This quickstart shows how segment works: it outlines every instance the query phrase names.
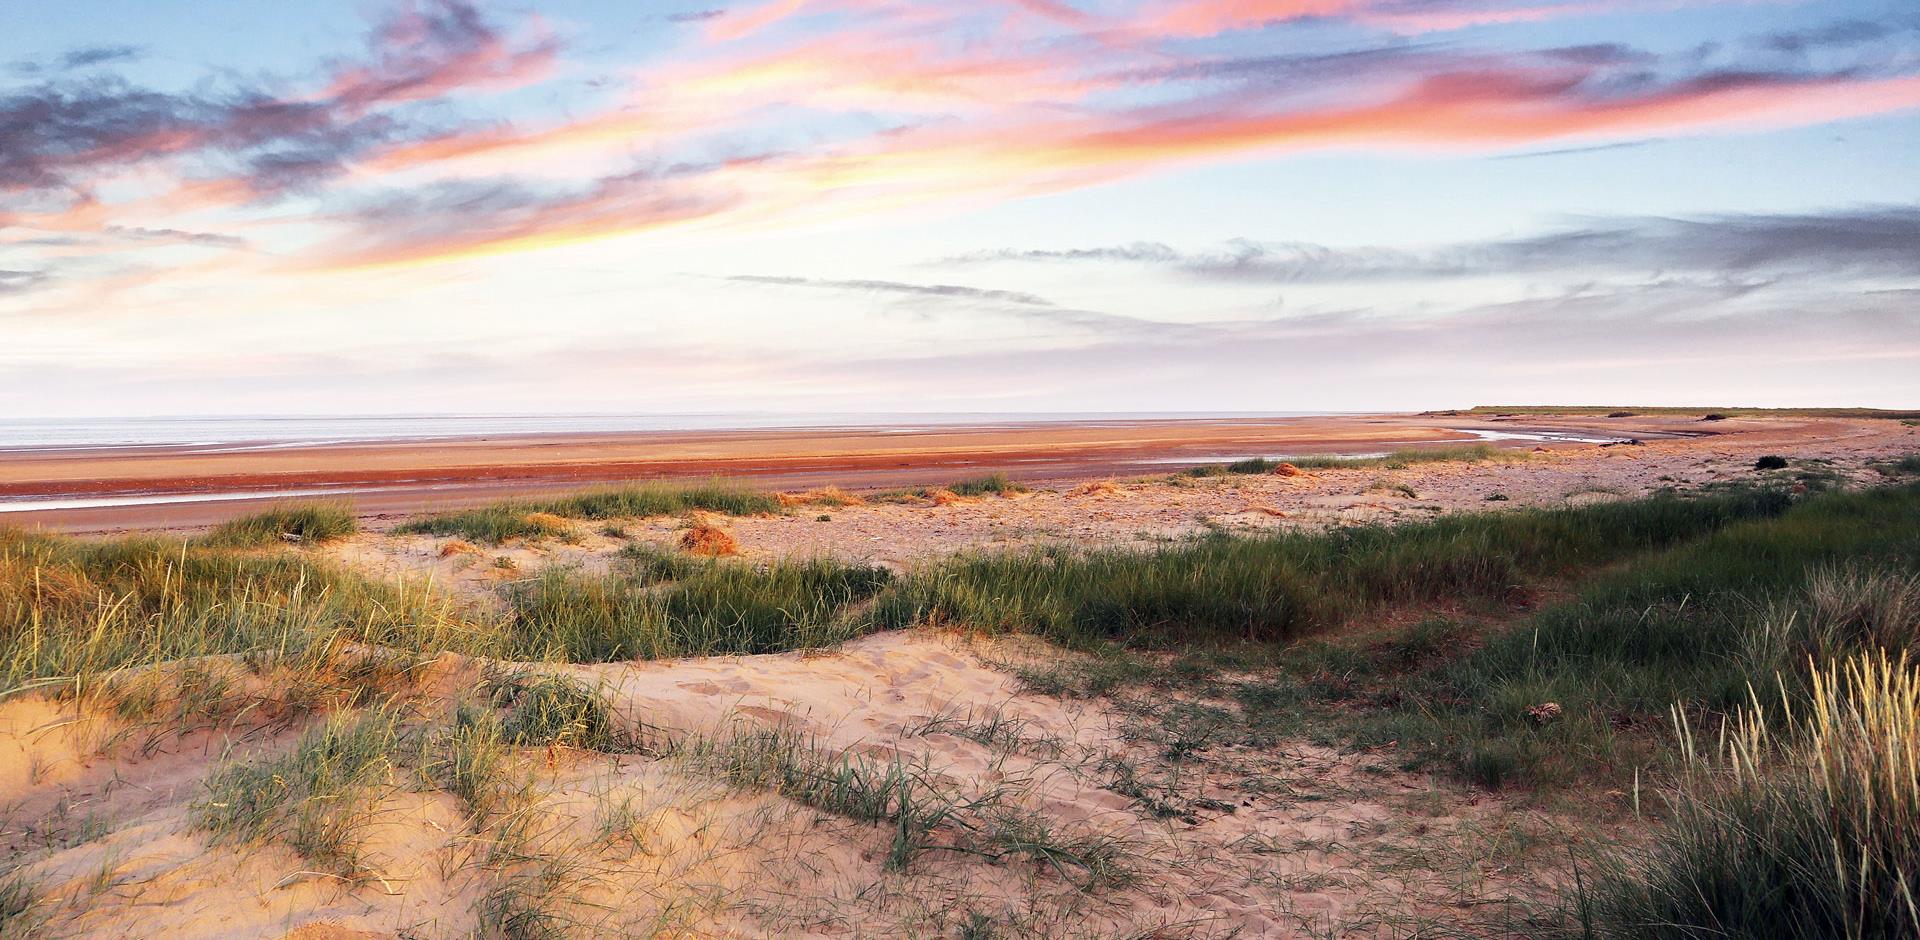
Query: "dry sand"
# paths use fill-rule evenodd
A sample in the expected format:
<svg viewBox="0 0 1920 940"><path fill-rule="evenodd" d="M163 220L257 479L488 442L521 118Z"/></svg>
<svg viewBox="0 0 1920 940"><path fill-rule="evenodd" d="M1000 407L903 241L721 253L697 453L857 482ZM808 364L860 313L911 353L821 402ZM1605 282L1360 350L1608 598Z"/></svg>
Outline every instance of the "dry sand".
<svg viewBox="0 0 1920 940"><path fill-rule="evenodd" d="M899 872L886 867L892 829L823 814L763 791L731 789L666 759L572 751L521 754L538 784L527 811L530 845L559 869L556 907L587 936L953 936L976 914L1008 936L1302 936L1434 916L1527 886L1497 846L1550 824L1537 813L1389 769L1384 759L1301 744L1230 753L1177 768L1113 706L1023 694L1003 666L1058 652L1019 647L982 648L952 636L913 632L869 637L836 652L566 667L564 672L602 688L624 722L653 736L724 732L738 723L803 732L826 750L900 759L959 795L998 794L997 805L1045 822L1065 842L1094 836L1116 845L1122 874L1094 888L1079 867L933 848ZM8 850L37 857L25 871L51 897L56 930L94 937L460 937L482 925L485 898L503 885L544 876L546 862L502 862L451 795L396 787L380 799L366 830L361 884L323 874L284 846L211 847L189 826L189 803L207 797L201 781L218 758L279 753L301 728L241 725L152 738L114 718L27 699L0 705L1 797ZM433 682L445 695L478 682L479 664L446 658ZM1181 810L1165 817L1120 791L1135 780ZM990 746L959 733L992 717L1016 730Z"/></svg>

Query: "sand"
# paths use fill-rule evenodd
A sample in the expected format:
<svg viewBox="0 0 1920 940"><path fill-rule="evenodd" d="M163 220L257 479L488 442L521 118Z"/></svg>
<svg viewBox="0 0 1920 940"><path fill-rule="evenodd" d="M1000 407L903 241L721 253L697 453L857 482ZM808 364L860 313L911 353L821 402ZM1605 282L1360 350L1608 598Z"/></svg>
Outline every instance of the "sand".
<svg viewBox="0 0 1920 940"><path fill-rule="evenodd" d="M736 726L789 728L829 751L895 758L971 798L993 790L1000 805L1042 821L1064 840L1095 836L1118 846L1124 874L1091 890L1078 867L931 849L901 871L886 866L890 828L823 814L762 790L734 789L656 756L537 750L521 755L537 778L529 841L564 868L557 906L589 936L950 936L976 914L1013 936L1305 936L1307 930L1439 914L1465 898L1523 888L1484 841L1488 832L1534 831L1547 823L1538 813L1394 771L1383 758L1300 744L1191 764L1159 793L1184 809L1165 816L1120 791L1119 779L1165 781L1170 771L1157 746L1128 729L1134 718L1106 702L1067 701L1021 692L1005 663L1060 655L1037 647L988 647L950 635L910 632L865 638L835 652L565 667L562 672L602 689L625 725L654 737L725 732ZM223 754L239 760L286 749L302 728L236 725L181 735L129 736L122 721L29 699L0 704L0 743L10 774L0 782L8 850L37 856L25 870L52 899L55 928L86 936L164 938L463 936L482 924L485 899L504 884L539 876L538 865L500 862L454 798L397 786L379 799L366 832L360 885L321 873L282 845L210 846L190 824L190 803L207 797L199 781ZM476 681L482 664L447 657L432 684L448 693ZM989 746L958 731L994 716L1018 731Z"/></svg>

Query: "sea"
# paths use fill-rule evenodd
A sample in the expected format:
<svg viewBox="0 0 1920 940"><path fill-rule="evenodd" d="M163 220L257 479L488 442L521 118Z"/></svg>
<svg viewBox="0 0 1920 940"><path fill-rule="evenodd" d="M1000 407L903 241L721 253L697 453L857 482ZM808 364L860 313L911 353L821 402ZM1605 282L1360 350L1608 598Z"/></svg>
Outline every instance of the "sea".
<svg viewBox="0 0 1920 940"><path fill-rule="evenodd" d="M661 414L579 413L526 414L248 415L169 416L84 418L0 418L0 451L65 450L126 447L168 447L191 453L215 453L357 443L554 434L610 434L688 431L803 429L876 429L899 434L945 427L1007 427L1054 422L1124 424L1155 420L1305 417L1331 412L943 412L939 413L829 412L806 413L736 412Z"/></svg>

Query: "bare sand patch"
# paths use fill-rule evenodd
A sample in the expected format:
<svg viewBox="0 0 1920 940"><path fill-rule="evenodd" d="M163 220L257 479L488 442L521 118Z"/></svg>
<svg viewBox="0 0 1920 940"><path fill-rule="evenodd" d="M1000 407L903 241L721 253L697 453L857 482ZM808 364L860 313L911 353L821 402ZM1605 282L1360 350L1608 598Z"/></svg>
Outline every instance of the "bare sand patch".
<svg viewBox="0 0 1920 940"><path fill-rule="evenodd" d="M202 779L221 761L283 753L304 728L230 728L169 738L147 749L94 745L61 723L61 706L32 699L9 702L0 713L0 749L38 755L45 772L6 779L11 806L33 809L6 819L3 844L41 895L54 927L91 936L194 937L465 936L520 903L583 935L762 936L952 935L968 924L1023 936L1303 936L1307 931L1410 920L1520 889L1498 858L1475 848L1489 831L1542 826L1536 814L1391 770L1369 756L1300 744L1168 766L1158 748L1129 727L1137 719L1105 701L1062 700L1025 691L1000 664L1062 656L1032 641L993 643L915 631L874 636L829 653L550 667L495 665L450 657L427 687L426 714L440 712L489 669L550 669L601 690L618 720L654 743L637 754L522 748L514 759L530 784L512 819L479 819L448 792L400 780L376 794L360 837L363 870L348 879L324 872L279 841L213 845L191 822ZM892 863L893 827L829 813L762 788L730 785L675 758L663 742L744 729L777 729L823 752L909 768L934 790L992 806L969 817L971 826L1014 826L1065 847L1099 845L1110 870L1020 851L987 851L981 832L945 825L904 866ZM1420 845L1450 847L1420 861ZM1156 797L1138 796L1150 778Z"/></svg>

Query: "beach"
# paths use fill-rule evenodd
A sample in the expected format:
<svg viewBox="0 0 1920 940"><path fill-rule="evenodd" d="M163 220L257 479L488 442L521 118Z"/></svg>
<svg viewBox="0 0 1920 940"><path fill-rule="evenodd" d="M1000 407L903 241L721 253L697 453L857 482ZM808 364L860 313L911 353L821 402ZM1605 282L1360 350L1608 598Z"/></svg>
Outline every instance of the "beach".
<svg viewBox="0 0 1920 940"><path fill-rule="evenodd" d="M1502 447L1563 449L1624 440L1660 440L1742 429L1739 423L1708 429L1693 418L1377 414L1321 416L1032 420L1020 416L943 425L906 423L852 426L528 432L524 423L510 433L377 440L207 441L113 445L54 444L0 450L0 522L78 532L188 528L216 523L278 498L348 498L366 518L475 505L515 496L549 493L620 481L725 477L776 490L832 485L860 489L931 485L996 471L1021 481L1058 482L1142 475L1253 456L1364 455L1402 448L1488 441ZM1829 422L1791 422L1765 428L1771 434L1815 440L1840 432Z"/></svg>

